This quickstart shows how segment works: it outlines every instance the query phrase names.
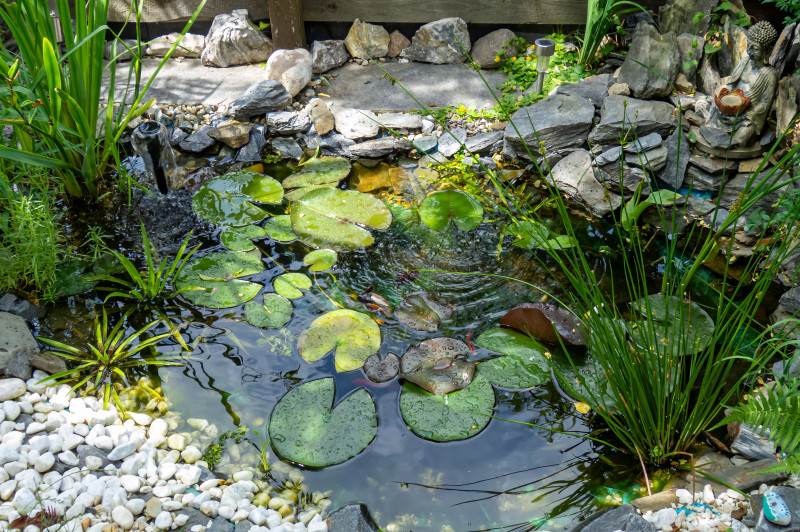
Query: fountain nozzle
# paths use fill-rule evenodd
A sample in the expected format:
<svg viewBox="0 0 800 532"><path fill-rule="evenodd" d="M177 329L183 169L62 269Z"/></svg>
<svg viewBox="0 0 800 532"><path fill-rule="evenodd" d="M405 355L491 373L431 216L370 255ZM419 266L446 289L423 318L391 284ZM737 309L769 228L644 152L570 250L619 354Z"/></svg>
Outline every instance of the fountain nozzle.
<svg viewBox="0 0 800 532"><path fill-rule="evenodd" d="M143 160L147 172L154 176L159 190L163 194L167 194L169 190L167 172L173 172L176 167L175 156L169 142L165 126L156 121L150 120L142 123L135 129L132 138L134 150Z"/></svg>

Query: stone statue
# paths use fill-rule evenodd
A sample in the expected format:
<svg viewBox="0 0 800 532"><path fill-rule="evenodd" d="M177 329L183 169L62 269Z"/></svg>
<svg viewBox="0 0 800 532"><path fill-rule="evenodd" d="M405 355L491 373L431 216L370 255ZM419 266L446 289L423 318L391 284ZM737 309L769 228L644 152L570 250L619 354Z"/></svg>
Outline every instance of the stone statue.
<svg viewBox="0 0 800 532"><path fill-rule="evenodd" d="M752 26L747 33L747 54L738 64L731 75L721 79L721 86L716 89L714 101L711 103L708 124L699 130L705 139L711 143L724 148L749 146L760 135L775 94L778 81L778 73L767 63L777 37L777 32L769 22L763 21Z"/></svg>

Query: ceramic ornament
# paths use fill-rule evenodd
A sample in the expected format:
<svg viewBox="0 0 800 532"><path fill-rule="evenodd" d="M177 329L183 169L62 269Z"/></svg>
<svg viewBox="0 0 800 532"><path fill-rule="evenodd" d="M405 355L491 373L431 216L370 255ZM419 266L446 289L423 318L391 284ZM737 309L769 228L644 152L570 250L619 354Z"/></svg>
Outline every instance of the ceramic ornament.
<svg viewBox="0 0 800 532"><path fill-rule="evenodd" d="M763 512L767 520L778 525L788 525L791 521L791 514L783 498L776 492L772 490L765 491L763 502Z"/></svg>

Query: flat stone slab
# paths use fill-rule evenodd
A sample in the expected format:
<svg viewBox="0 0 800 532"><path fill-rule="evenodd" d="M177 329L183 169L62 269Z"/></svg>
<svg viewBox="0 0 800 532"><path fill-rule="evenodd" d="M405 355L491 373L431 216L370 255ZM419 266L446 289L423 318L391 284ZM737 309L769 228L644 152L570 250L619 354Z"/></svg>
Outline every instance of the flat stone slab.
<svg viewBox="0 0 800 532"><path fill-rule="evenodd" d="M387 63L380 65L398 81L393 83L378 66L371 63L365 66L355 63L351 63L327 73L336 77L327 85L319 87L318 92L326 94L331 98L322 97L326 102L345 107L351 107L380 112L417 110L420 106L402 89L401 84L428 109L463 104L468 107L473 104L478 108L489 108L497 103L477 72L462 64L425 64L413 63ZM505 74L496 72L481 71L486 80L499 96L501 92L493 88L504 82Z"/></svg>

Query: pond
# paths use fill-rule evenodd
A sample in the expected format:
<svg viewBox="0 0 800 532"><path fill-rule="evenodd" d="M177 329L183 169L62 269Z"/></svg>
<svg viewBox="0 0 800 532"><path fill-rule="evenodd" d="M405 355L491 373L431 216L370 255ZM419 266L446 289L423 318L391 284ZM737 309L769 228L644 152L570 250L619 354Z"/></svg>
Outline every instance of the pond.
<svg viewBox="0 0 800 532"><path fill-rule="evenodd" d="M479 227L463 232L450 224L441 232L428 228L401 206L408 198L389 198L394 221L387 230L372 230L374 244L359 249L340 251L334 269L314 273L302 262L311 248L300 241L280 242L267 236L253 239L265 270L242 278L265 287L264 293L272 292L279 277L288 273L307 274L312 286L301 285L299 296L292 299L293 314L286 326L278 329L258 328L245 321L244 304L222 309L205 308L182 298L167 311L174 323L183 322L182 337L193 349L185 366L159 368L158 375L171 410L184 419L203 418L225 431L243 425L267 435L270 413L287 391L318 379L333 377L336 404L358 389L366 389L375 405L377 433L366 449L340 464L305 471L305 480L312 490L332 490L333 508L352 502L364 502L384 530L520 530L568 528L598 507L641 495L640 469L633 459L591 441L526 425L531 423L563 432L587 434L596 429L592 413L582 414L558 386L550 382L524 390L494 389L495 404L487 427L468 438L440 443L416 435L401 413L402 380L374 383L361 370L339 372L330 354L310 364L298 353L298 339L320 316L343 307L369 316L379 327L381 339L379 354L402 353L428 339L443 337L460 340L470 347L469 362L486 360L498 355L476 345L481 334L496 327L501 317L518 304L539 301L542 295L510 276L550 291L557 289L544 264L528 250L503 243L489 212ZM372 301L386 301L393 310L412 294L425 293L454 312L433 331L419 331ZM64 321L87 320L87 309L99 300L73 298L71 305L52 313L41 326L59 340L88 325L78 323L64 330ZM581 226L585 246L600 246L603 229L584 221ZM227 252L217 228L197 256ZM120 246L133 242L139 236L118 234ZM263 207L276 217L285 211L279 204ZM272 168L269 172L284 177L290 170ZM604 270L604 262L596 258L598 273Z"/></svg>

